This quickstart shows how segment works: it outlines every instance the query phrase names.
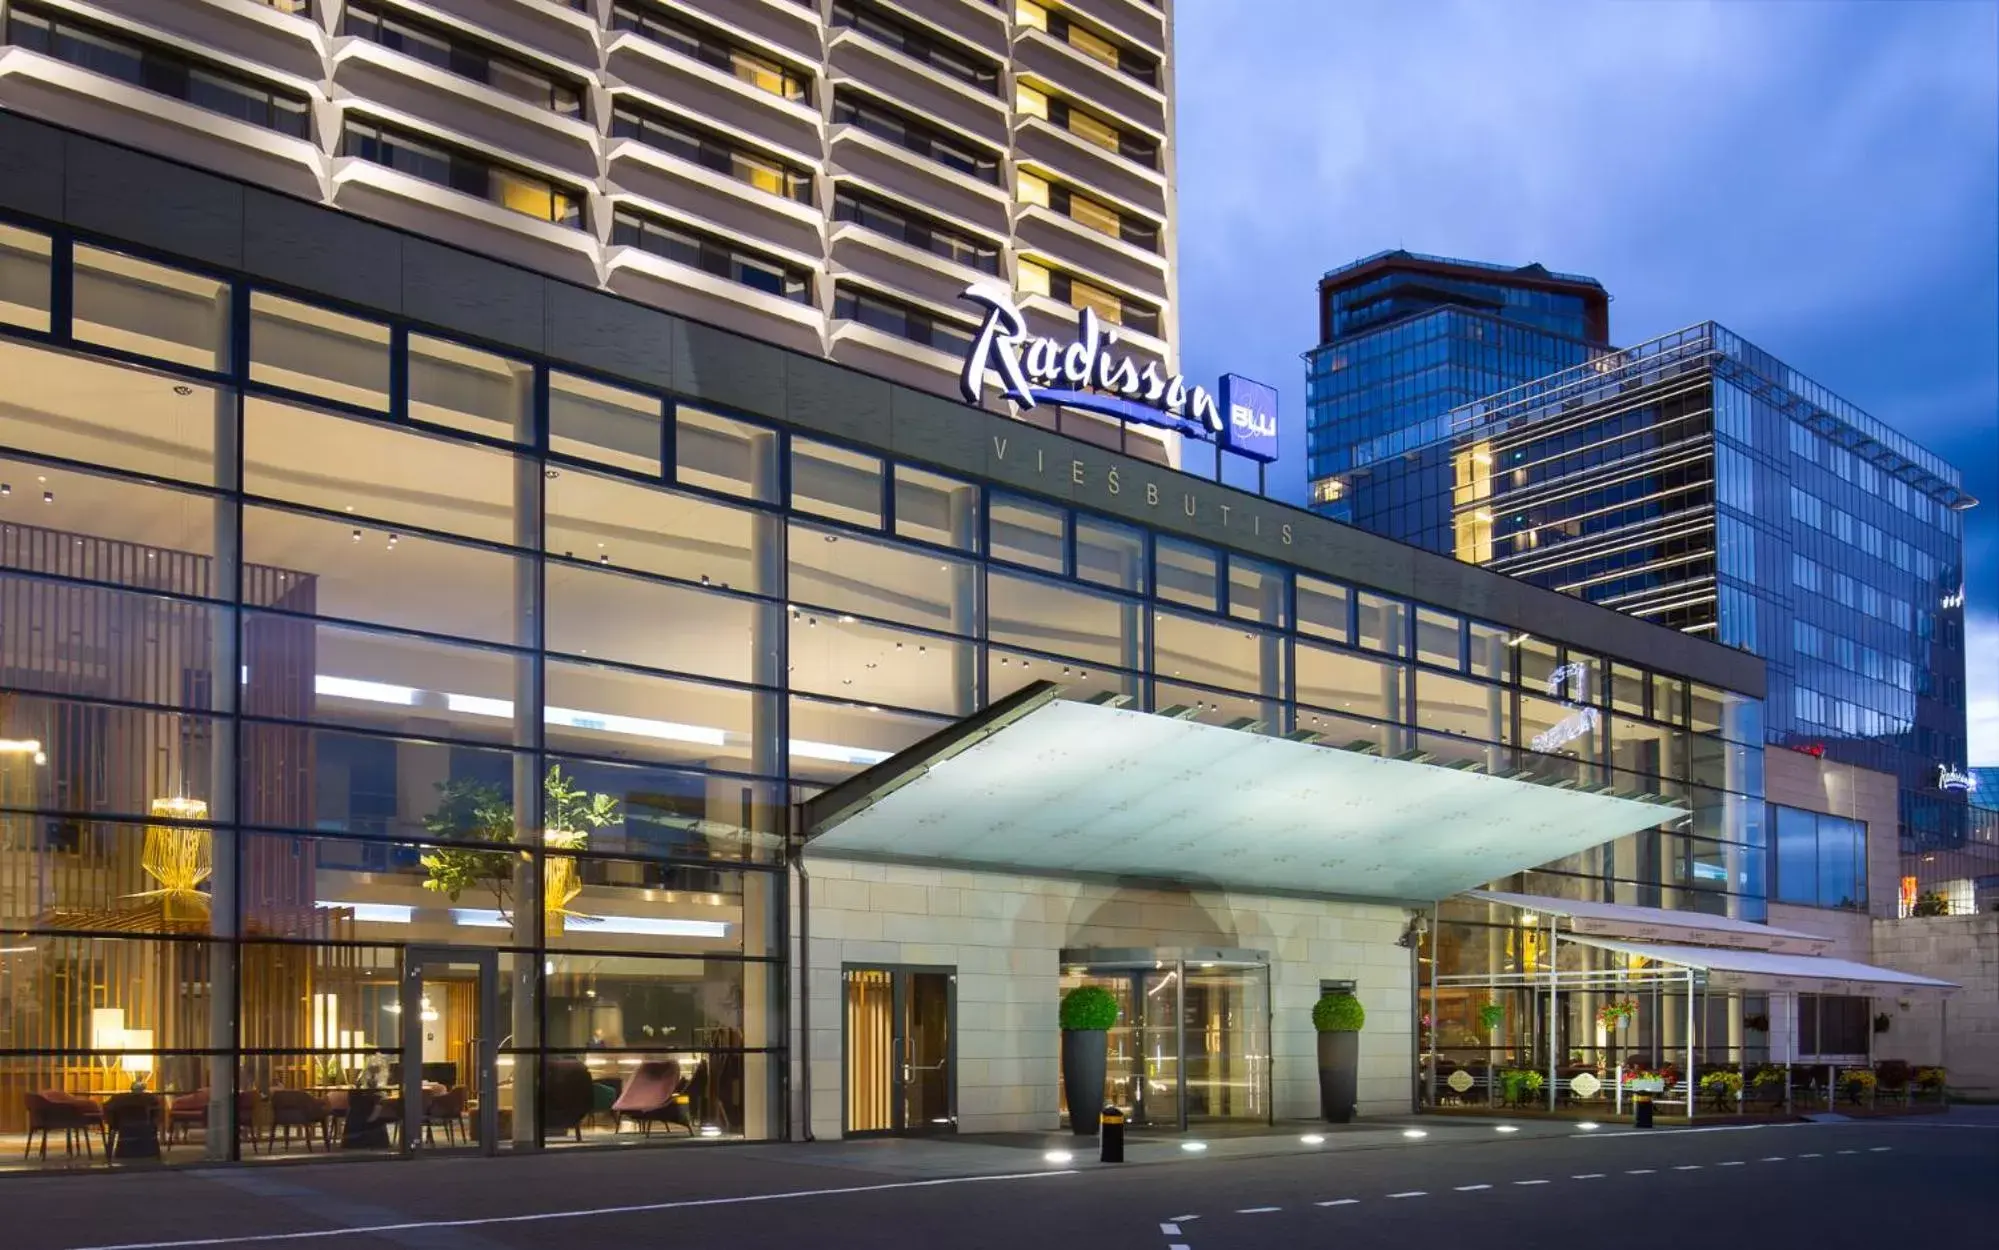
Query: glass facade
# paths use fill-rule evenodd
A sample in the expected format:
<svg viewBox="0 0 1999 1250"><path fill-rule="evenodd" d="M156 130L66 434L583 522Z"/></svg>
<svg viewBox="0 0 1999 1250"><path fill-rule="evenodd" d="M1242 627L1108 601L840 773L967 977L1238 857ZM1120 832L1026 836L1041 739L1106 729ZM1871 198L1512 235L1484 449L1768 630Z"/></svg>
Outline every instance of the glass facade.
<svg viewBox="0 0 1999 1250"><path fill-rule="evenodd" d="M1400 482L1412 502L1396 519L1446 537L1457 557L1755 653L1767 661L1770 742L1896 775L1900 783L1902 849L1910 856L1990 846L1994 839L1959 792L1939 788L1939 766L1962 767L1966 751L1962 495L1956 470L1723 327L1706 323L1471 404L1451 416L1452 432L1415 456L1372 465L1369 490ZM1924 880L1979 874L1976 865L1919 870Z"/></svg>
<svg viewBox="0 0 1999 1250"><path fill-rule="evenodd" d="M1430 446L1448 433L1447 415L1462 404L1588 360L1606 348L1607 297L1592 279L1551 274L1539 265L1516 269L1388 252L1330 272L1321 283L1321 345L1308 354L1308 466L1313 510L1442 553L1452 550L1450 528L1422 511L1426 497L1450 489L1451 461ZM1366 467L1412 453L1418 459L1377 477Z"/></svg>
<svg viewBox="0 0 1999 1250"><path fill-rule="evenodd" d="M0 1136L32 1127L31 1094L99 1101L142 1077L160 1099L170 1158L266 1158L323 1146L390 1152L394 1139L366 1132L420 1015L426 1126L461 1144L489 1123L508 1146L782 1134L784 1100L787 807L1038 678L1219 724L1245 721L1495 771L1516 769L1683 803L1661 827L1523 874L1541 892L1760 917L1764 903L1759 702L1479 621L769 424L662 392L162 259L10 225L0 235L0 360L15 383L0 432ZM481 1059L485 1011L496 1013L497 1060Z"/></svg>

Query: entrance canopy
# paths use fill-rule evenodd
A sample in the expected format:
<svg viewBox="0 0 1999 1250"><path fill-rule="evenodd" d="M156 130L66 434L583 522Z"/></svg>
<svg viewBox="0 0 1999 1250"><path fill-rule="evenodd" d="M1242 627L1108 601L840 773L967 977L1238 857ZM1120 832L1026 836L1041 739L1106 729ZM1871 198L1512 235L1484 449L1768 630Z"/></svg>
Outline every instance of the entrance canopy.
<svg viewBox="0 0 1999 1250"><path fill-rule="evenodd" d="M1704 972L1707 989L1758 992L1797 992L1887 997L1913 993L1947 993L1960 987L1953 983L1826 956L1788 954L1766 951L1649 944L1579 936L1572 941L1669 966Z"/></svg>
<svg viewBox="0 0 1999 1250"><path fill-rule="evenodd" d="M804 831L814 849L851 855L1013 871L1096 875L1400 901L1428 901L1669 821L1680 809L1660 798L1561 788L1523 771L1511 777L1372 754L1372 743L1349 749L1095 703L1058 700L1058 686L1039 682L869 769L804 805Z"/></svg>
<svg viewBox="0 0 1999 1250"><path fill-rule="evenodd" d="M1523 912L1566 919L1569 933L1647 942L1747 948L1801 954L1817 954L1834 944L1831 938L1794 931L1723 916L1599 902L1571 900L1484 890L1469 890L1463 898L1509 906Z"/></svg>

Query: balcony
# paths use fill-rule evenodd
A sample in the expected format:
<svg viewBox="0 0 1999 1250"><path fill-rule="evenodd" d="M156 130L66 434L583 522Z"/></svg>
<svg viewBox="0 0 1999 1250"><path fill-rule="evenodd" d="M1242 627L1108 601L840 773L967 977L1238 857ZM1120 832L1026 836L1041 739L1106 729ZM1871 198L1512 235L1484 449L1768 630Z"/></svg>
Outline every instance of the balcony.
<svg viewBox="0 0 1999 1250"><path fill-rule="evenodd" d="M699 20L720 30L745 37L744 43L764 43L785 49L803 61L817 61L820 56L820 37L817 2L808 5L792 0L669 0L661 7L697 15Z"/></svg>
<svg viewBox="0 0 1999 1250"><path fill-rule="evenodd" d="M790 199L678 155L630 138L613 138L608 141L607 158L612 196L627 192L703 222L717 232L739 235L776 248L817 256L820 250L822 213L811 203Z"/></svg>
<svg viewBox="0 0 1999 1250"><path fill-rule="evenodd" d="M842 28L833 30L828 42L832 81L855 83L937 124L978 139L988 147L1004 149L1008 141L1009 107L1000 96L987 92L891 49L857 30Z"/></svg>
<svg viewBox="0 0 1999 1250"><path fill-rule="evenodd" d="M852 222L835 222L830 233L832 272L836 275L859 275L872 283L912 299L944 307L957 307L966 318L978 316L979 309L959 301L962 293L971 283L999 281L996 276Z"/></svg>
<svg viewBox="0 0 1999 1250"><path fill-rule="evenodd" d="M596 287L600 282L596 240L590 232L516 212L490 200L357 157L345 156L332 160L332 201L336 206L436 239L444 239L471 250L481 251L568 280Z"/></svg>
<svg viewBox="0 0 1999 1250"><path fill-rule="evenodd" d="M820 114L816 106L764 90L736 75L681 54L636 32L619 32L611 36L606 46L605 84L613 88L628 85L660 99L673 101L678 108L743 132L810 163L821 155Z"/></svg>
<svg viewBox="0 0 1999 1250"><path fill-rule="evenodd" d="M976 229L991 234L1005 234L1008 229L1008 197L1002 189L849 123L831 127L829 176L851 175Z"/></svg>
<svg viewBox="0 0 1999 1250"><path fill-rule="evenodd" d="M1054 338L1065 343L1076 338L1079 308L1038 293L1018 296L1017 302L1031 334ZM1165 339L1114 323L1099 315L1100 325L1118 330L1118 342L1115 351L1132 357L1142 365L1148 360L1157 360L1165 371L1171 354ZM1159 317L1162 335L1169 315L1163 308Z"/></svg>
<svg viewBox="0 0 1999 1250"><path fill-rule="evenodd" d="M596 131L580 114L567 115L356 36L342 36L333 40L334 99L357 98L418 118L434 127L566 172L573 179L593 184L597 173Z"/></svg>
<svg viewBox="0 0 1999 1250"><path fill-rule="evenodd" d="M586 77L597 64L594 17L591 11L572 7L563 0L523 0L497 5L488 0L424 0L435 11L455 17L468 29L489 35L504 45L512 45L568 63L577 77Z"/></svg>
<svg viewBox="0 0 1999 1250"><path fill-rule="evenodd" d="M1021 250L1043 253L1061 262L1062 266L1120 288L1130 289L1163 306L1168 296L1166 257L1113 238L1078 221L1038 205L1024 205L1015 224Z"/></svg>
<svg viewBox="0 0 1999 1250"><path fill-rule="evenodd" d="M1015 148L1018 159L1046 167L1061 179L1134 207L1150 217L1167 217L1167 180L1163 175L1035 116L1022 116L1015 124ZM1161 163L1165 165L1171 153L1161 152Z"/></svg>
<svg viewBox="0 0 1999 1250"><path fill-rule="evenodd" d="M170 6L155 0L95 0L101 9L128 19L135 34L149 28L168 32L216 56L233 56L317 82L323 75L323 53L327 40L323 30L305 14L289 14L258 0L191 0Z"/></svg>
<svg viewBox="0 0 1999 1250"><path fill-rule="evenodd" d="M612 246L607 253L605 285L612 291L662 309L814 355L822 353L824 318L816 304L792 301L634 246ZM817 271L818 265L807 257L790 257L795 262Z"/></svg>
<svg viewBox="0 0 1999 1250"><path fill-rule="evenodd" d="M314 200L324 199L328 161L313 142L260 126L92 72L20 47L0 49L0 105L89 134L117 134L122 141L149 152Z"/></svg>
<svg viewBox="0 0 1999 1250"><path fill-rule="evenodd" d="M1029 28L1018 37L1014 51L1016 73L1030 73L1060 87L1062 92L1107 115L1126 130L1138 129L1161 141L1165 138L1167 117L1165 94L1043 32Z"/></svg>
<svg viewBox="0 0 1999 1250"><path fill-rule="evenodd" d="M1097 23L1107 30L1150 52L1164 61L1170 52L1164 15L1160 8L1144 0L1061 0L1062 6Z"/></svg>

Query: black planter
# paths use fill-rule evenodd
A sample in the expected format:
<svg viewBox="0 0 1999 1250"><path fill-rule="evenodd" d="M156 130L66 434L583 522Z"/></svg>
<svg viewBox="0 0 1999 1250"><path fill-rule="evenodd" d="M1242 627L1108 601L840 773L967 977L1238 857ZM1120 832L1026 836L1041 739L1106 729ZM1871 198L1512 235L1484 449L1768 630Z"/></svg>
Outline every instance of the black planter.
<svg viewBox="0 0 1999 1250"><path fill-rule="evenodd" d="M1079 1030L1062 1032L1062 1078L1073 1134L1095 1136L1098 1132L1106 1079L1107 1032L1103 1030Z"/></svg>
<svg viewBox="0 0 1999 1250"><path fill-rule="evenodd" d="M1321 1032L1316 1036L1322 1115L1330 1123L1347 1123L1353 1120L1357 1099L1358 1033L1350 1031Z"/></svg>

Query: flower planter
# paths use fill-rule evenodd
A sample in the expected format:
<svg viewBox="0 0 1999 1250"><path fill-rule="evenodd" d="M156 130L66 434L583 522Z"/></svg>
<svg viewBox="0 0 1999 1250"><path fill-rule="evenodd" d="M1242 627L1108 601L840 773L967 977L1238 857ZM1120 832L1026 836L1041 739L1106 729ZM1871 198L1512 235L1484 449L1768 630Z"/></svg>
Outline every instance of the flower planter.
<svg viewBox="0 0 1999 1250"><path fill-rule="evenodd" d="M1350 1031L1320 1032L1317 1038L1318 1069L1321 1095L1321 1114L1328 1123L1350 1123L1354 1117L1357 1101L1358 1033Z"/></svg>
<svg viewBox="0 0 1999 1250"><path fill-rule="evenodd" d="M1107 1030L1073 1030L1062 1033L1062 1078L1073 1134L1081 1136L1094 1136L1098 1133L1101 1110L1104 1105L1107 1057Z"/></svg>

